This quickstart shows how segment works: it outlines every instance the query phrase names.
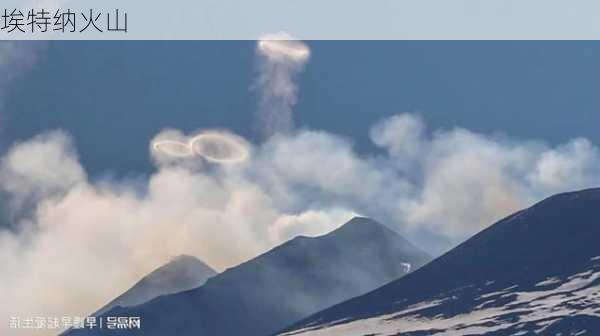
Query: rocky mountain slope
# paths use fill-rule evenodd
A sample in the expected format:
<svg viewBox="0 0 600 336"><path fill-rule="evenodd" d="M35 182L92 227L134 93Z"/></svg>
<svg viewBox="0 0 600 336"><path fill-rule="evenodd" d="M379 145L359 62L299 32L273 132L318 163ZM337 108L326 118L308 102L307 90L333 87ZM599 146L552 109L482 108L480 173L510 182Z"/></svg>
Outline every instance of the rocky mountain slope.
<svg viewBox="0 0 600 336"><path fill-rule="evenodd" d="M283 330L279 335L325 336L334 335L354 336L433 335L600 335L600 188L556 195L503 219L417 271L367 294L350 300L315 314Z"/></svg>
<svg viewBox="0 0 600 336"><path fill-rule="evenodd" d="M428 262L430 258L392 230L372 220L365 218L355 218L336 230L323 236L313 238L297 237L247 262L226 271L208 280L206 284L198 288L172 295L163 296L142 305L126 308L116 308L106 312L104 316L140 316L142 326L141 330L74 330L68 335L161 335L178 336L182 335L259 336L271 334L291 323L334 304L364 293L407 274L407 264L416 269Z"/></svg>

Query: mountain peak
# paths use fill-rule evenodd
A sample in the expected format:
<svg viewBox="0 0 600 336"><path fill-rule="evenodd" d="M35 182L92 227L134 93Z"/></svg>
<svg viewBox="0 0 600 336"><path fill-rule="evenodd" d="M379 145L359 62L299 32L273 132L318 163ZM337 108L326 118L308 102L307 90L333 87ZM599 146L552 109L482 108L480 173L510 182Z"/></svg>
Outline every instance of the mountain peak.
<svg viewBox="0 0 600 336"><path fill-rule="evenodd" d="M183 274L196 273L200 272L208 274L214 274L216 273L212 268L202 261L197 258L193 256L183 254L175 257L171 259L171 261L160 267L153 272L149 274L146 278L156 278L158 274L171 275L169 276L181 277Z"/></svg>
<svg viewBox="0 0 600 336"><path fill-rule="evenodd" d="M544 335L566 334L574 335L585 329L593 334L600 329L599 314L586 315L590 312L599 311L600 300L589 293L596 293L600 277L600 246L597 241L600 236L600 189L596 188L554 195L497 222L447 253L407 276L389 283L365 295L354 298L311 316L284 330L288 335L309 335L342 334L346 335L385 334L390 330L395 334L453 334L503 335L530 334L542 330Z"/></svg>
<svg viewBox="0 0 600 336"><path fill-rule="evenodd" d="M197 258L193 256L184 254L182 254L177 256L176 256L171 259L171 262L199 262L203 264L205 264Z"/></svg>
<svg viewBox="0 0 600 336"><path fill-rule="evenodd" d="M351 236L364 237L364 235L381 234L390 233L397 234L396 232L384 225L370 218L366 217L362 217L356 216L341 226L329 233L324 236L344 236L346 237Z"/></svg>
<svg viewBox="0 0 600 336"><path fill-rule="evenodd" d="M353 223L368 222L373 222L377 223L374 220L368 217L360 216L354 216L347 224Z"/></svg>
<svg viewBox="0 0 600 336"><path fill-rule="evenodd" d="M383 225L373 219L368 217L356 216L355 216L339 228L346 227L374 227L383 226Z"/></svg>
<svg viewBox="0 0 600 336"><path fill-rule="evenodd" d="M394 251L394 254L405 256L409 260L416 262L411 266L418 267L424 264L424 262L430 260L430 256L407 240L395 231L371 218L358 216L353 218L336 229L324 235L313 237L309 237L301 235L297 236L289 241L278 246L255 259L254 262L259 262L264 258L270 258L276 255L285 255L294 259L304 254L324 249L330 250L334 249L339 253L353 253L357 248L365 250L370 250L374 251L381 247L385 250L390 251ZM396 261L391 260L392 263Z"/></svg>
<svg viewBox="0 0 600 336"><path fill-rule="evenodd" d="M388 230L392 233L396 234L394 231L370 218L366 217L355 216L347 222L326 234L318 236L297 235L289 241L275 248L278 249L288 245L298 243L303 244L313 240L324 239L346 239L356 237L363 237L367 234L371 235Z"/></svg>
<svg viewBox="0 0 600 336"><path fill-rule="evenodd" d="M211 277L217 274L211 267L195 257L188 255L180 255L175 257L165 264L148 274L140 280L128 290L95 313L94 315L99 315L108 310L116 306L121 306L126 307L141 304L162 295L171 294L195 288L202 285Z"/></svg>
<svg viewBox="0 0 600 336"><path fill-rule="evenodd" d="M112 316L143 316L149 336L171 334L181 326L189 326L182 335L242 335L253 336L268 335L301 318L349 298L366 292L407 274L406 263L417 269L430 260L429 256L386 227L368 218L359 217L351 220L336 230L325 235L311 238L299 236L260 255L253 259L231 268L212 278L204 285L192 290L164 296L135 307L117 308L108 312Z"/></svg>

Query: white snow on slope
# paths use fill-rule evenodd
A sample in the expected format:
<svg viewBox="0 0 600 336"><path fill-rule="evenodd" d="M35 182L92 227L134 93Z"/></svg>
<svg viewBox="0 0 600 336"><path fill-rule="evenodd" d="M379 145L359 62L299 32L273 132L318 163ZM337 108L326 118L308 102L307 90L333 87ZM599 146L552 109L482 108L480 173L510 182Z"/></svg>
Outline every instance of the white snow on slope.
<svg viewBox="0 0 600 336"><path fill-rule="evenodd" d="M533 291L519 291L517 287L511 287L495 292L487 293L479 297L484 302L476 307L474 311L464 314L449 317L439 316L429 318L420 313L425 309L448 303L452 298L419 303L394 313L361 320L349 321L338 321L324 325L317 325L283 334L287 336L295 335L310 336L391 336L399 333L434 330L436 336L481 334L513 327L518 328L526 323L535 323L535 332L541 332L555 321L568 316L584 315L600 317L600 288L597 281L600 277L600 267L597 266L562 280L557 278L549 278L538 283ZM511 297L515 298L508 303L491 307L495 301ZM543 288L554 287L550 289Z"/></svg>

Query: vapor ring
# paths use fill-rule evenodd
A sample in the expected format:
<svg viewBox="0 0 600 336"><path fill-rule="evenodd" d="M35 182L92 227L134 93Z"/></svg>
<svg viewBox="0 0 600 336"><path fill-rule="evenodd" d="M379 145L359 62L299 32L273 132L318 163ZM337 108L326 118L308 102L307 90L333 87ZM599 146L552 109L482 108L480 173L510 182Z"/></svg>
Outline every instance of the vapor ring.
<svg viewBox="0 0 600 336"><path fill-rule="evenodd" d="M152 148L156 151L161 152L170 156L183 158L184 157L189 157L194 154L190 146L183 142L175 140L159 140L153 142Z"/></svg>
<svg viewBox="0 0 600 336"><path fill-rule="evenodd" d="M244 140L236 136L229 134L211 133L202 133L191 138L189 143L192 152L203 157L209 161L223 163L233 163L245 161L249 155L247 146Z"/></svg>
<svg viewBox="0 0 600 336"><path fill-rule="evenodd" d="M245 161L249 155L249 146L244 139L233 134L211 131L201 133L189 138L181 140L166 139L153 141L152 146L153 150L175 158L186 158L194 156L200 156L209 161L217 163L236 163Z"/></svg>
<svg viewBox="0 0 600 336"><path fill-rule="evenodd" d="M271 40L265 39L258 42L258 48L260 52L268 57L286 59L296 62L303 62L310 56L310 51L307 46L300 42L292 40Z"/></svg>

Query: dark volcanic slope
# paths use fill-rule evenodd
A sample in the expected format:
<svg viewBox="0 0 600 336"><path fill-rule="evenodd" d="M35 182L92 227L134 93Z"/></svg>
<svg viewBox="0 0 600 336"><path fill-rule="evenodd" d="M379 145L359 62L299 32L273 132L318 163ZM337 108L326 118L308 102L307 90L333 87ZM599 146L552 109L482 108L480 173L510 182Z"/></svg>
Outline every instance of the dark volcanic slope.
<svg viewBox="0 0 600 336"><path fill-rule="evenodd" d="M286 329L286 335L338 335L351 336L374 335L526 335L534 334L549 335L600 335L600 188L553 196L529 208L505 218L419 270L363 296L358 297L316 314Z"/></svg>
<svg viewBox="0 0 600 336"><path fill-rule="evenodd" d="M147 302L161 295L172 294L201 286L211 277L218 273L203 262L192 256L181 255L150 273L139 281L130 289L100 309L94 316L99 315L108 310L116 306L121 306L125 307L137 305Z"/></svg>
<svg viewBox="0 0 600 336"><path fill-rule="evenodd" d="M99 331L95 334L118 335L139 334L143 335L246 336L268 335L301 318L331 305L368 291L405 274L402 263L411 263L414 269L426 263L429 257L397 234L375 221L364 218L354 218L340 228L326 235L314 238L298 237L254 259L213 277L203 286L193 290L158 298L146 304L126 309L115 309L106 314L110 316L142 316L142 332L117 332L110 330ZM90 335L89 331L78 331L69 335Z"/></svg>

